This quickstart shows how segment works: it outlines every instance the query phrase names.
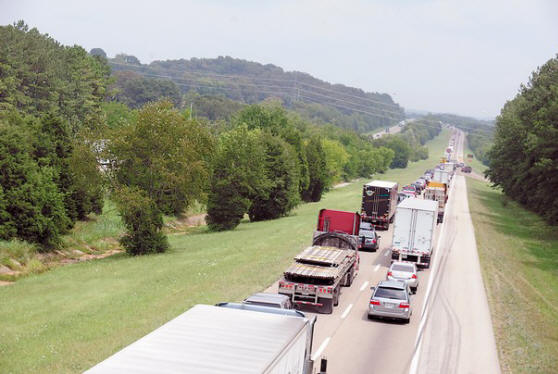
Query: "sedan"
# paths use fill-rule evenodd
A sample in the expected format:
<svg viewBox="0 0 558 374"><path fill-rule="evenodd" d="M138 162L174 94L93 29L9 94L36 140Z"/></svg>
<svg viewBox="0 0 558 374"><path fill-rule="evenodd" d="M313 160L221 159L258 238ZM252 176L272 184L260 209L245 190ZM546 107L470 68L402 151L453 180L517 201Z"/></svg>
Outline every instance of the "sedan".
<svg viewBox="0 0 558 374"><path fill-rule="evenodd" d="M410 294L409 286L404 281L380 281L376 287L371 287L372 295L369 303L368 318L371 319L376 317L401 319L407 324L410 320L412 313Z"/></svg>
<svg viewBox="0 0 558 374"><path fill-rule="evenodd" d="M405 282L410 288L413 293L416 293L419 283L417 275L417 269L415 264L410 262L396 261L391 264L387 274L386 280L396 280Z"/></svg>

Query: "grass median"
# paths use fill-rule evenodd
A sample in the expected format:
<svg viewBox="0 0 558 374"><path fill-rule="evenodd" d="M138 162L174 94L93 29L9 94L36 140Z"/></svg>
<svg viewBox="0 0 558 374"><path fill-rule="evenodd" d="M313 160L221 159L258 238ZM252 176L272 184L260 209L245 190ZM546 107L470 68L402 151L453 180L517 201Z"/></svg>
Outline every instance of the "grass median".
<svg viewBox="0 0 558 374"><path fill-rule="evenodd" d="M558 228L546 224L541 218L509 200L498 190L491 188L487 183L467 178L469 204L474 226L477 245L496 338L501 366L504 373L555 373L558 363Z"/></svg>
<svg viewBox="0 0 558 374"><path fill-rule="evenodd" d="M272 221L250 223L244 221L235 231L211 233L204 227L197 227L184 234L169 235L171 250L163 254L138 257L130 257L122 253L103 259L56 268L48 272L27 277L10 286L0 288L0 366L2 372L24 373L35 372L80 372L100 361L198 303L211 304L218 302L240 300L251 293L264 289L277 279L296 253L310 243L319 210L325 208L355 211L359 210L363 179L327 193L321 202L300 205L290 216ZM449 131L445 130L429 143L430 159L408 164L408 168L391 170L377 178L410 183L438 161L448 143Z"/></svg>

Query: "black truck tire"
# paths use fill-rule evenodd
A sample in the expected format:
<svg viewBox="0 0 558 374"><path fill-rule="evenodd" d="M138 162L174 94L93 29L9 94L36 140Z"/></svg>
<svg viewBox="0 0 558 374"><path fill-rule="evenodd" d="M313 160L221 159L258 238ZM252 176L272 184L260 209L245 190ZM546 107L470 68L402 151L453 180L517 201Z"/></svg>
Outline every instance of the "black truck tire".
<svg viewBox="0 0 558 374"><path fill-rule="evenodd" d="M333 310L333 299L325 298L320 298L319 301L322 305L320 312L323 314L332 314Z"/></svg>
<svg viewBox="0 0 558 374"><path fill-rule="evenodd" d="M340 295L340 287L338 286L334 291L333 305L338 307Z"/></svg>
<svg viewBox="0 0 558 374"><path fill-rule="evenodd" d="M344 278L343 283L342 285L346 287L350 287L352 284L354 277L354 269L352 266L351 268L346 274Z"/></svg>

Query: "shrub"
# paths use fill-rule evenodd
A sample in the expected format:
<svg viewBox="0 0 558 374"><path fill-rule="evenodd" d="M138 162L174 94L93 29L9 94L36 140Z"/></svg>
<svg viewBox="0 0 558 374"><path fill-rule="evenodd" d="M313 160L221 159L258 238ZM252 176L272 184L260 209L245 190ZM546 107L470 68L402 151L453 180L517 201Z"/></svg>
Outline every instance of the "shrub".
<svg viewBox="0 0 558 374"><path fill-rule="evenodd" d="M149 198L145 192L137 188L122 187L116 191L116 201L125 226L127 231L125 235L120 239L120 242L128 254L135 255L164 252L168 247L167 237L161 231L163 224L163 219L162 214L153 201Z"/></svg>

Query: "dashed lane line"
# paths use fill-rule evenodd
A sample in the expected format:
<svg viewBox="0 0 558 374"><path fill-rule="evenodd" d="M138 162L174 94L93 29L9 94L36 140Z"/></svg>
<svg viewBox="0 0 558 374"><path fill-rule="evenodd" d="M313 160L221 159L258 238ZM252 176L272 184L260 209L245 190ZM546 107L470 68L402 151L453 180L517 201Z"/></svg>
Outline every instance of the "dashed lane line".
<svg viewBox="0 0 558 374"><path fill-rule="evenodd" d="M319 347L312 357L312 360L315 361L322 353L329 343L331 339L331 337L327 337Z"/></svg>
<svg viewBox="0 0 558 374"><path fill-rule="evenodd" d="M368 286L369 282L367 281L365 281L360 288L360 291L362 291Z"/></svg>
<svg viewBox="0 0 558 374"><path fill-rule="evenodd" d="M349 305L343 313L341 317L341 319L345 319L349 313L353 306L353 304L349 304Z"/></svg>

